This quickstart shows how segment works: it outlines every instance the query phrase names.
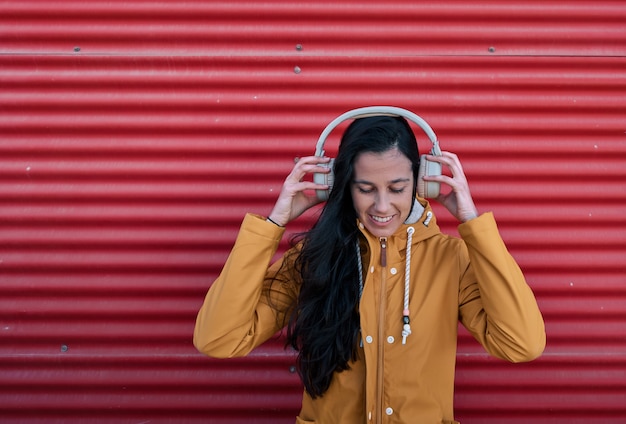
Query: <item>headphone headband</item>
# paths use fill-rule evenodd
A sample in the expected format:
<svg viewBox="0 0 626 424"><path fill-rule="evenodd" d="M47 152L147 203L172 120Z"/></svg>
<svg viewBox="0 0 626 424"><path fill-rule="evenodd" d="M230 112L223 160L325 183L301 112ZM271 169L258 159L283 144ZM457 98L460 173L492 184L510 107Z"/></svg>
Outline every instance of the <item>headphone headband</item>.
<svg viewBox="0 0 626 424"><path fill-rule="evenodd" d="M315 156L324 156L324 144L327 138L334 128L346 120L350 119L354 119L372 116L401 116L413 122L423 130L430 140L433 146L430 153L437 156L442 155L437 138L434 132L427 122L422 118L414 113L402 108L390 106L370 106L354 109L346 112L336 118L328 124L321 134L316 145Z"/></svg>

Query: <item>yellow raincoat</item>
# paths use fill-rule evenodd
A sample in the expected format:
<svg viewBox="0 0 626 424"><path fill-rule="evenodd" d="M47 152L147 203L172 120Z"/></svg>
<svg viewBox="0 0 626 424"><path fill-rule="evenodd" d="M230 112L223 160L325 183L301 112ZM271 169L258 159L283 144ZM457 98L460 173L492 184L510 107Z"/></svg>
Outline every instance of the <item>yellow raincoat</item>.
<svg viewBox="0 0 626 424"><path fill-rule="evenodd" d="M519 268L502 241L492 214L487 213L458 226L461 239L441 233L428 203L419 198L425 209L417 223L403 226L383 243L359 225L367 243L362 244L364 284L360 305L362 344L358 349L358 358L347 371L336 373L329 389L322 397L314 400L305 392L297 423L389 423L454 424L453 398L457 337L457 325L459 320L491 355L513 362L529 361L539 356L545 347L544 323L533 294ZM288 254L268 268L284 230L258 216L249 214L245 217L235 244L221 274L211 287L198 314L194 334L194 343L197 349L207 355L220 358L243 356L277 333L283 320L275 305L292 305L298 290L298 281L291 285L271 284L283 261L290 260ZM410 268L410 313L411 333L402 344L405 273L408 227L413 227Z"/></svg>

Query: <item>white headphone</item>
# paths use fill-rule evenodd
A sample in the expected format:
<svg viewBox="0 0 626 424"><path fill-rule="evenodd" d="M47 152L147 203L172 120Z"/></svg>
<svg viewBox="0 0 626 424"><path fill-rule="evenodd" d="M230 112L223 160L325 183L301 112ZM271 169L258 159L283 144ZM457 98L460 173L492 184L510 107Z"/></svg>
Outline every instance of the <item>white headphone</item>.
<svg viewBox="0 0 626 424"><path fill-rule="evenodd" d="M372 116L401 116L413 122L417 125L426 133L432 144L432 148L430 154L436 156L441 156L441 152L437 138L434 132L425 120L412 112L402 108L390 106L372 106L354 109L344 113L336 118L328 124L321 134L317 142L316 147L315 156L323 157L325 153L324 148L324 144L327 138L334 128L343 122L349 119L354 119ZM426 160L425 155L420 155L420 166L418 175L417 188L418 196L433 198L439 196L439 182L426 182L422 179L424 175L433 176L441 175L441 163ZM319 199L323 201L327 200L334 182L334 158L327 164L320 165L331 168L331 172L327 174L323 173L315 173L313 177L315 183L329 186L329 190L316 190Z"/></svg>

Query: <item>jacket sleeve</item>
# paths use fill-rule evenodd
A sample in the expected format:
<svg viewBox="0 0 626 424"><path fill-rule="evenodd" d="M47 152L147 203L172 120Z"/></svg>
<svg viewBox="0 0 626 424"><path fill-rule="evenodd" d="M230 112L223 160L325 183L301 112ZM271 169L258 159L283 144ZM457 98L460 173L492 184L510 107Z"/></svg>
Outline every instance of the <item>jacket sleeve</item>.
<svg viewBox="0 0 626 424"><path fill-rule="evenodd" d="M460 319L463 324L491 355L513 362L530 361L540 356L545 347L546 339L544 322L533 293L516 262L510 254L501 238L492 213L486 213L459 226L459 233L466 244L469 263L463 275L459 293Z"/></svg>
<svg viewBox="0 0 626 424"><path fill-rule="evenodd" d="M281 329L284 316L293 303L295 296L293 285L287 282L287 277L279 275L286 269L282 266L285 256L270 266L271 261L277 249L284 230L252 214L248 214L244 219L238 237L221 273L211 286L197 315L193 338L194 345L201 352L209 356L220 358L244 356L275 334Z"/></svg>

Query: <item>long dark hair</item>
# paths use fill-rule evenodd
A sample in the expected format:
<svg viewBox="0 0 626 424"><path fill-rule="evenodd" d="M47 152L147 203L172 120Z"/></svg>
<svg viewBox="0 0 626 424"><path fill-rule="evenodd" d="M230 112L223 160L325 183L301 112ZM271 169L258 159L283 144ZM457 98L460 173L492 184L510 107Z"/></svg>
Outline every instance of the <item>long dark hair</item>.
<svg viewBox="0 0 626 424"><path fill-rule="evenodd" d="M321 397L330 386L334 373L349 369L349 362L355 360L360 326L358 306L359 298L359 282L356 250L359 234L351 192L355 161L358 155L364 152L381 153L396 148L412 162L414 181L414 195L419 164L419 154L414 134L404 118L388 116L374 116L354 120L343 135L334 167L334 186L316 224L302 238L302 248L295 261L295 271L301 275L302 283L297 302L291 313L287 329L287 344L298 350L297 369L306 390L312 398Z"/></svg>

